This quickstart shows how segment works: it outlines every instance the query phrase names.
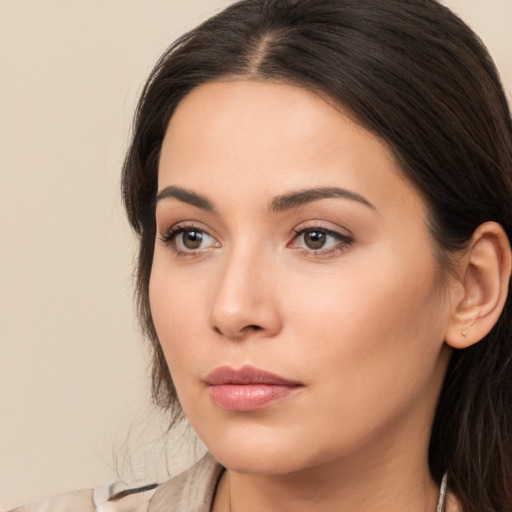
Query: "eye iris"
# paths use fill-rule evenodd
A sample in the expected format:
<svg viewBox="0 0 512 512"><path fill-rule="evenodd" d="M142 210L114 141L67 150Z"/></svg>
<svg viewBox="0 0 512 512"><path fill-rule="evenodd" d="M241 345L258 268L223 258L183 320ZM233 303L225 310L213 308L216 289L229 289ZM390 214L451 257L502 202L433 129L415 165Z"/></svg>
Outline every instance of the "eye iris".
<svg viewBox="0 0 512 512"><path fill-rule="evenodd" d="M326 241L326 233L316 230L312 230L305 233L304 237L304 241L307 247L311 249L321 249L325 245Z"/></svg>
<svg viewBox="0 0 512 512"><path fill-rule="evenodd" d="M203 233L196 231L185 231L182 236L182 242L184 246L188 249L195 249L199 248L202 242L203 238Z"/></svg>

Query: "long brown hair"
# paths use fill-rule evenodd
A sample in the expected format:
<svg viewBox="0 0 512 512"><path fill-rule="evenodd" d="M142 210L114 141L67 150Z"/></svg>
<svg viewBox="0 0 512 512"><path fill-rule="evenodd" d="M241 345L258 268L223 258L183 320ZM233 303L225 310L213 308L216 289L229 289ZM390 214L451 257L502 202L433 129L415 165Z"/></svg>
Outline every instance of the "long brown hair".
<svg viewBox="0 0 512 512"><path fill-rule="evenodd" d="M136 289L140 320L153 349L153 396L158 405L172 410L175 418L182 414L151 316L148 293L155 235L154 202L157 189L158 157L167 125L178 103L196 86L228 76L250 79L283 81L326 94L351 114L358 123L388 143L407 178L417 187L429 207L431 233L441 249L443 266L449 267L449 254L463 247L479 224L492 219L503 226L510 240L512 236L512 124L508 105L494 64L477 36L456 16L435 0L244 0L233 5L179 39L165 52L149 77L137 109L132 140L124 166L122 182L123 195L130 223L140 239ZM509 296L500 320L487 337L472 347L453 352L433 424L429 453L430 470L436 481L447 470L452 488L458 497L464 512L510 512L512 508L512 304Z"/></svg>

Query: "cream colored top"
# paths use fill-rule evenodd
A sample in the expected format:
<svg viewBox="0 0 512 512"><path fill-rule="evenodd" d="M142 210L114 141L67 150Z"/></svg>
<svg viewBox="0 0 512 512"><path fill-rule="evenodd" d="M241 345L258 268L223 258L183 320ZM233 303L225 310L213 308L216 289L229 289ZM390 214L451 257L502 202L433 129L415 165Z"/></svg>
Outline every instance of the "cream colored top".
<svg viewBox="0 0 512 512"><path fill-rule="evenodd" d="M108 501L117 492L116 487L112 486L98 489L87 489L71 492L13 509L7 512L177 512L210 512L215 491L223 468L215 460L208 454L186 471L168 481L149 490L140 490L128 491L119 499Z"/></svg>

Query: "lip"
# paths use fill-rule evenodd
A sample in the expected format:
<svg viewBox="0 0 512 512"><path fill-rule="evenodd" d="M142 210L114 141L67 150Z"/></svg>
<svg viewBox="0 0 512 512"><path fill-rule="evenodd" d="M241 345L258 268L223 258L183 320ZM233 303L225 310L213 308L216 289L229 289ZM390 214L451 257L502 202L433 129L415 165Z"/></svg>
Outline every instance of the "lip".
<svg viewBox="0 0 512 512"><path fill-rule="evenodd" d="M209 387L208 391L211 398L216 405L227 410L242 412L247 412L262 409L279 400L287 397L296 392L303 384L251 366L246 365L238 370L228 366L222 366L214 370L206 377L205 382Z"/></svg>

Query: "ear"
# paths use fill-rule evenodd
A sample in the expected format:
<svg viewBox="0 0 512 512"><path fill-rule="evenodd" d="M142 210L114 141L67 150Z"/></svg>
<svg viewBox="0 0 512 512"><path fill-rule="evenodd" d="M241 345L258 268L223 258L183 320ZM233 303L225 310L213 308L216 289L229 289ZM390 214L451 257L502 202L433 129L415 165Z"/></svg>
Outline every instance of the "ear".
<svg viewBox="0 0 512 512"><path fill-rule="evenodd" d="M478 342L488 334L496 323L503 309L507 296L511 270L511 250L507 236L501 225L494 222L486 222L478 227L471 238L467 252L460 262L458 273L460 280L452 290L451 314L445 335L445 340L448 345L458 349L465 348Z"/></svg>

